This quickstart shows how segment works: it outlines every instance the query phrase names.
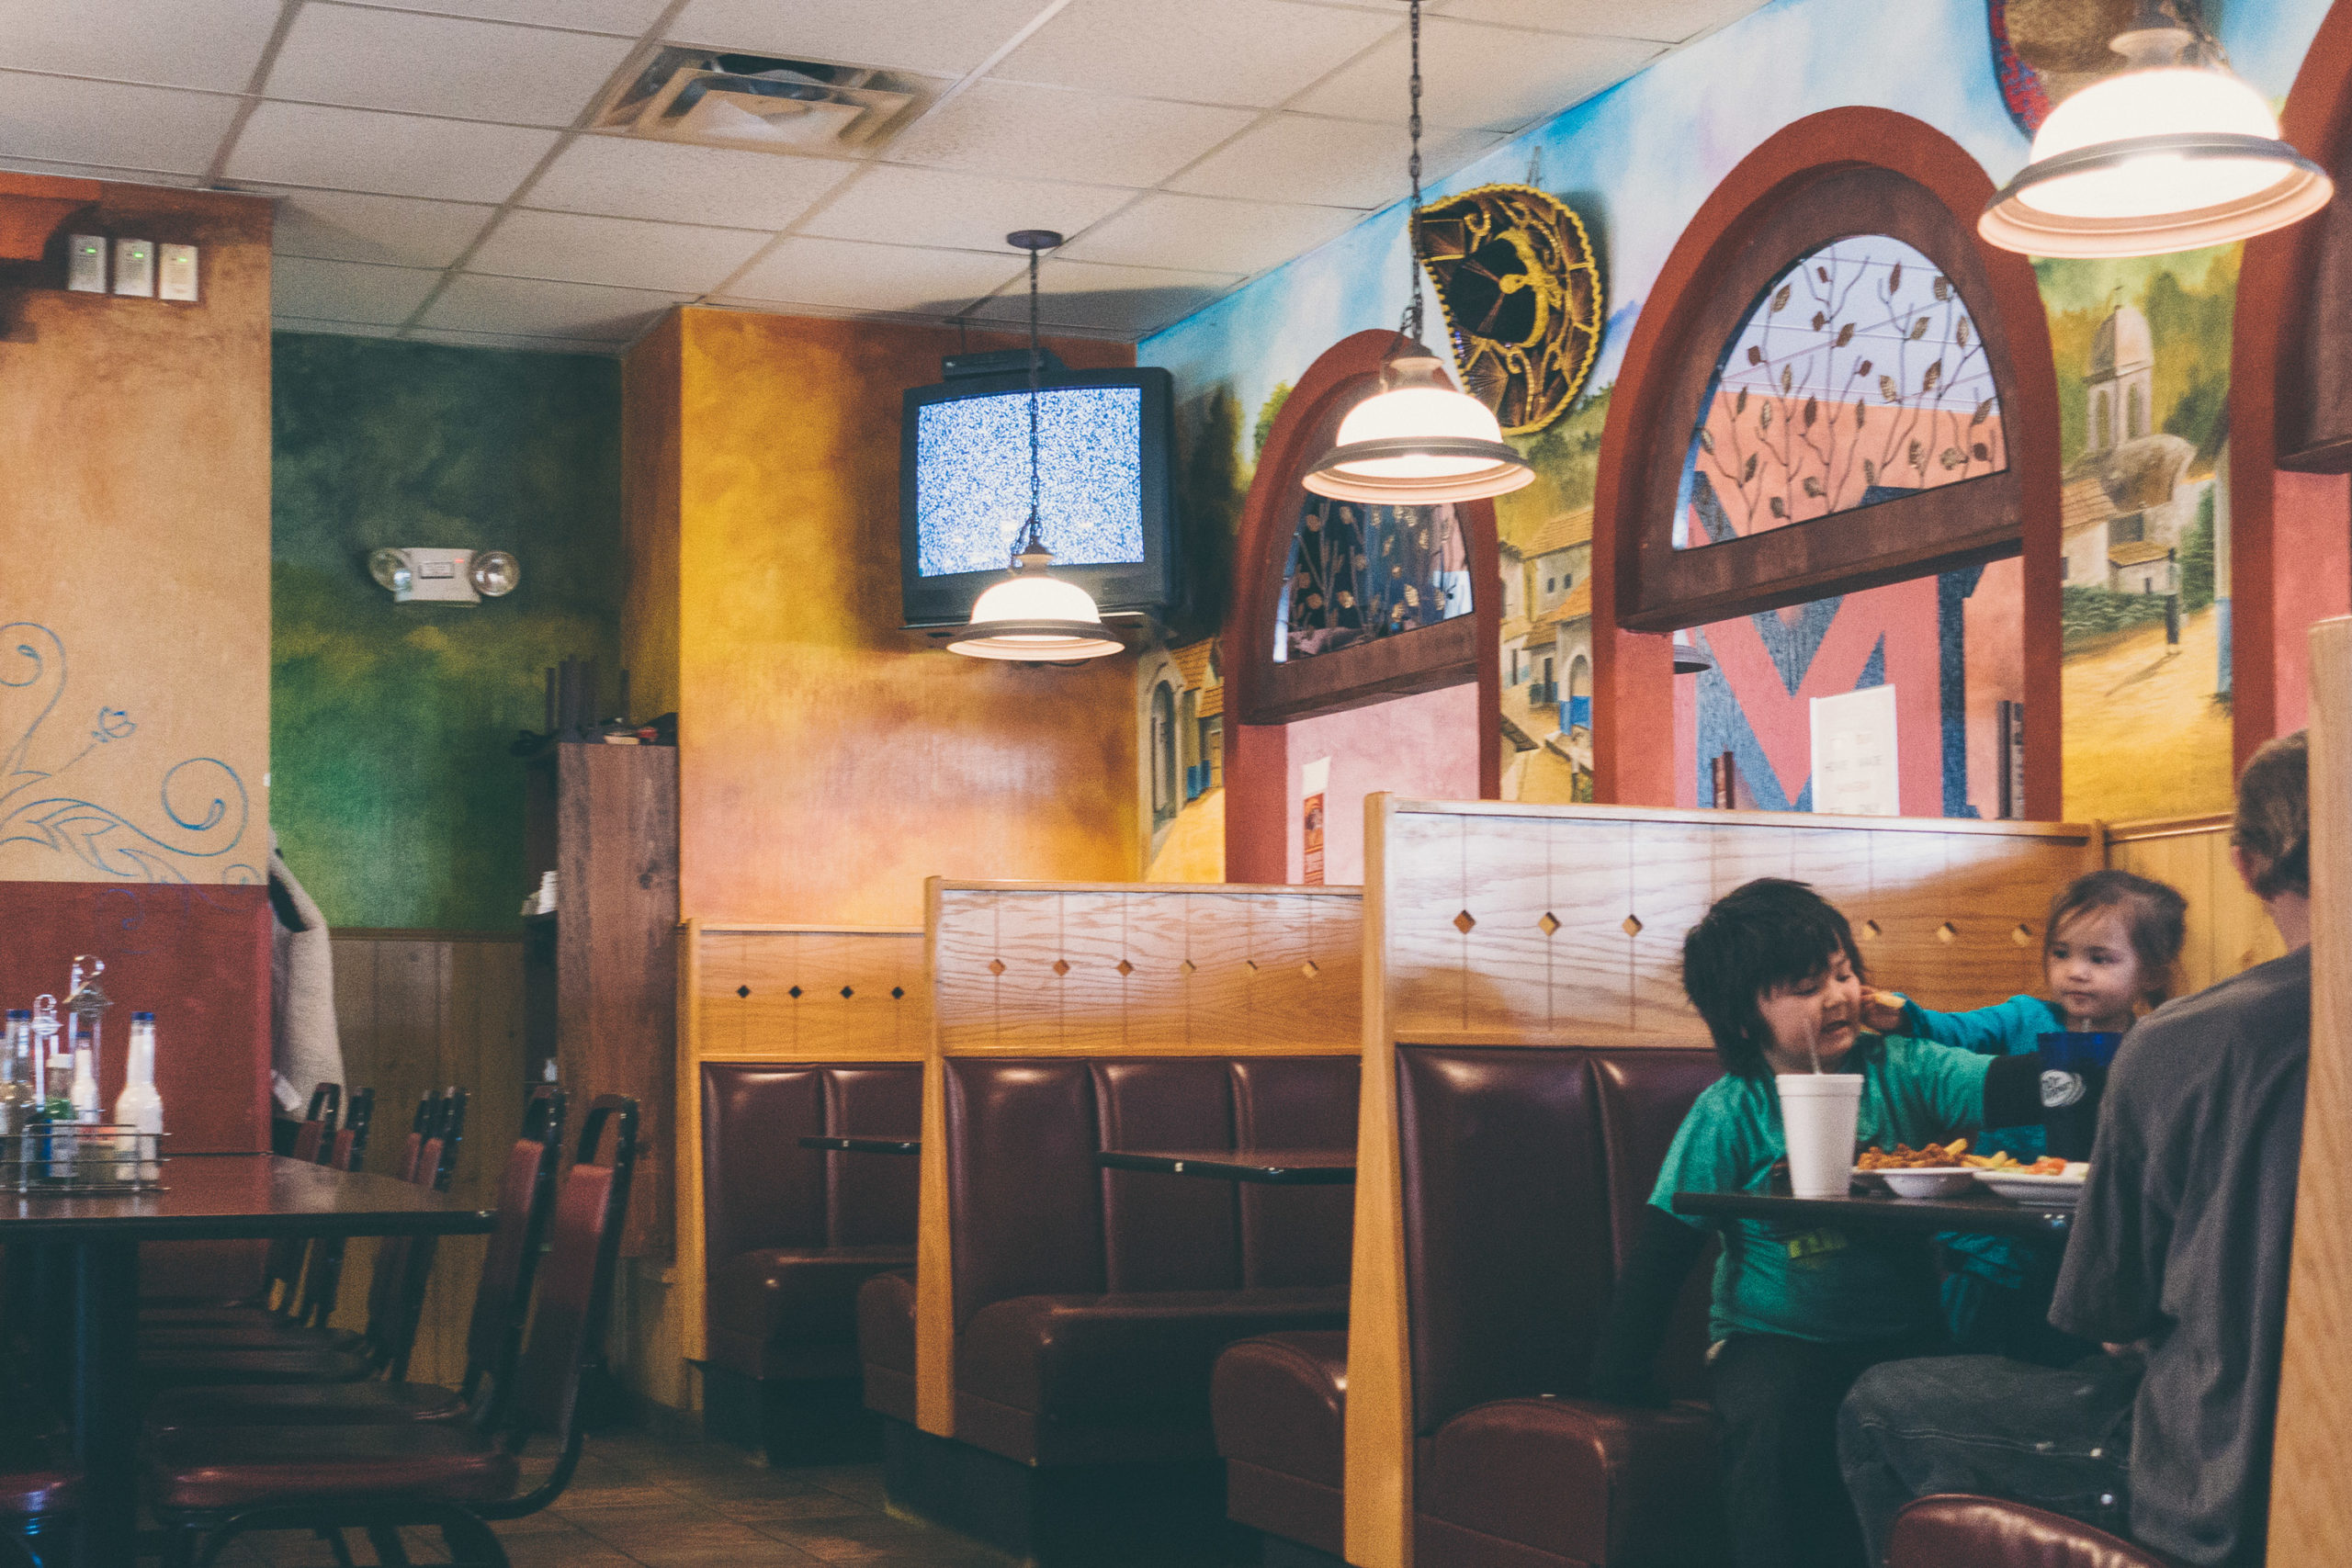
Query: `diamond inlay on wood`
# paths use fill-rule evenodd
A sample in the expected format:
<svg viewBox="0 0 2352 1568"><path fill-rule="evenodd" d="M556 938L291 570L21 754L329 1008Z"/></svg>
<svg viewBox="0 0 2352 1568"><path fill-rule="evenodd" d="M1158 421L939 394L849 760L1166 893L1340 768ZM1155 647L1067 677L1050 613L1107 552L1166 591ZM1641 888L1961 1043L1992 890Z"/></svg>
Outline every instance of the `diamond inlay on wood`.
<svg viewBox="0 0 2352 1568"><path fill-rule="evenodd" d="M1466 935L1475 928L1476 922L1474 917L1466 909L1458 913L1453 919L1452 922L1459 931Z"/></svg>
<svg viewBox="0 0 2352 1568"><path fill-rule="evenodd" d="M1006 971L1006 966L1001 959L991 959L987 967L991 975L1000 976Z"/></svg>
<svg viewBox="0 0 2352 1568"><path fill-rule="evenodd" d="M1861 925L1860 933L1863 940L1875 940L1883 934L1882 927L1873 919L1866 919Z"/></svg>
<svg viewBox="0 0 2352 1568"><path fill-rule="evenodd" d="M802 988L796 985L787 991L788 996L797 1000L804 994Z"/></svg>
<svg viewBox="0 0 2352 1568"><path fill-rule="evenodd" d="M1058 976L1066 976L1071 967L1066 960L1057 959L1051 966L1052 972Z"/></svg>
<svg viewBox="0 0 2352 1568"><path fill-rule="evenodd" d="M1629 914L1621 923L1621 929L1629 936L1637 936L1645 927L1635 915Z"/></svg>
<svg viewBox="0 0 2352 1568"><path fill-rule="evenodd" d="M1954 925L1948 921L1939 926L1936 934L1939 942L1949 944L1956 941L1958 933Z"/></svg>
<svg viewBox="0 0 2352 1568"><path fill-rule="evenodd" d="M1547 937L1555 933L1561 924L1553 913L1546 911L1537 922L1539 928Z"/></svg>
<svg viewBox="0 0 2352 1568"><path fill-rule="evenodd" d="M845 986L840 991L841 997L845 999L851 998L854 995L852 987Z"/></svg>
<svg viewBox="0 0 2352 1568"><path fill-rule="evenodd" d="M1186 958L1180 965L1181 972L1186 976L1191 976L1196 972L1196 965L1190 960Z"/></svg>
<svg viewBox="0 0 2352 1568"><path fill-rule="evenodd" d="M900 987L893 987L890 992L891 997L894 1000L903 999L905 993L904 988Z"/></svg>
<svg viewBox="0 0 2352 1568"><path fill-rule="evenodd" d="M1129 976L1134 972L1134 965L1123 958L1115 966L1116 972L1123 977Z"/></svg>
<svg viewBox="0 0 2352 1568"><path fill-rule="evenodd" d="M2011 931L2011 940L2015 944L2022 947L2030 945L2033 941L2033 934L2030 927L2024 923L2019 923Z"/></svg>
<svg viewBox="0 0 2352 1568"><path fill-rule="evenodd" d="M738 987L735 994L741 998L747 998L751 994L751 989L746 984Z"/></svg>
<svg viewBox="0 0 2352 1568"><path fill-rule="evenodd" d="M1304 976L1311 979L1319 975L1319 966L1310 959L1302 964L1301 972Z"/></svg>

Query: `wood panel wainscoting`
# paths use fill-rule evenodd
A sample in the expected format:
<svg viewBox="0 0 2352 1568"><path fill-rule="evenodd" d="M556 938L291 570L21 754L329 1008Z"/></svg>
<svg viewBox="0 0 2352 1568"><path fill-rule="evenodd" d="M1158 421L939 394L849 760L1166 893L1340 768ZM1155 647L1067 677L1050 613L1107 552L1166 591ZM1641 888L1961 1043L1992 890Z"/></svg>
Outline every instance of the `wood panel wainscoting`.
<svg viewBox="0 0 2352 1568"><path fill-rule="evenodd" d="M2261 904L2238 877L2229 853L2232 819L2227 814L2111 824L2105 827L2107 865L2169 884L2188 900L2186 941L2180 959L2177 995L2188 995L2284 953L2284 947Z"/></svg>
<svg viewBox="0 0 2352 1568"><path fill-rule="evenodd" d="M1363 932L1361 888L1228 885L954 882L935 877L926 883L926 954L934 1008L924 1075L916 1279L917 1425L935 1436L953 1437L955 1327L943 1058L951 1055L1354 1055L1360 1048Z"/></svg>
<svg viewBox="0 0 2352 1568"><path fill-rule="evenodd" d="M2098 829L2074 825L1483 803L1425 803L1376 794L1366 800L1362 1092L1346 1409L1344 1507L1347 1561L1363 1568L1410 1568L1413 1551L1413 1413L1396 1080L1397 1043L1617 1046L1703 1045L1707 1036L1681 994L1678 970L1682 936L1713 898L1758 875L1792 876L1813 884L1851 919L1874 979L1937 1007L1971 1006L2041 987L2041 922L2053 893L2100 862Z"/></svg>
<svg viewBox="0 0 2352 1568"><path fill-rule="evenodd" d="M335 1007L347 1088L372 1087L377 1095L367 1168L384 1172L397 1157L420 1096L430 1089L458 1084L470 1091L468 1122L451 1191L468 1201L490 1206L503 1158L519 1128L526 1089L525 1077L522 935L517 933L346 928L332 932ZM463 1379L466 1332L487 1237L456 1236L441 1239L409 1375L413 1380L454 1386ZM356 1329L365 1325L367 1284L376 1242L356 1238L348 1248L335 1323Z"/></svg>
<svg viewBox="0 0 2352 1568"><path fill-rule="evenodd" d="M2352 1156L2352 618L2314 624L2310 633L2312 694L2310 713L2313 1002L2311 1057L2274 1463L2268 1560L2280 1565L2352 1562L2352 1492L2342 1484L2346 1460L2352 1452L2352 1193L2344 1177Z"/></svg>
<svg viewBox="0 0 2352 1568"><path fill-rule="evenodd" d="M917 928L820 927L688 919L679 927L680 1019L675 1072L677 1255L663 1311L670 1359L692 1363L707 1357L706 1267L700 1075L705 1063L917 1061L925 1056L932 1031L932 996L924 976L924 932ZM659 1331L639 1347L641 1365L664 1352Z"/></svg>

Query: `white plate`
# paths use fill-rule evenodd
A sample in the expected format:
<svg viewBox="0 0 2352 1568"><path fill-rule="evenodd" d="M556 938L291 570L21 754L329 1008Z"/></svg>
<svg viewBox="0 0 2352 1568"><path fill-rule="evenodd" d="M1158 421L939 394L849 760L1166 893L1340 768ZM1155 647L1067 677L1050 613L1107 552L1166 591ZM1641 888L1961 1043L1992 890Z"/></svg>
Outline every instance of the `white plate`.
<svg viewBox="0 0 2352 1568"><path fill-rule="evenodd" d="M2083 1189L2088 1169L2086 1163L2075 1162L2061 1175L2040 1175L2012 1171L1974 1170L1975 1178L1992 1191L2018 1201L2069 1207L2076 1202Z"/></svg>
<svg viewBox="0 0 2352 1568"><path fill-rule="evenodd" d="M1899 1197L1921 1198L1945 1197L1972 1188L1976 1171L1965 1167L1932 1167L1928 1168L1892 1168L1874 1173L1882 1178L1890 1190Z"/></svg>

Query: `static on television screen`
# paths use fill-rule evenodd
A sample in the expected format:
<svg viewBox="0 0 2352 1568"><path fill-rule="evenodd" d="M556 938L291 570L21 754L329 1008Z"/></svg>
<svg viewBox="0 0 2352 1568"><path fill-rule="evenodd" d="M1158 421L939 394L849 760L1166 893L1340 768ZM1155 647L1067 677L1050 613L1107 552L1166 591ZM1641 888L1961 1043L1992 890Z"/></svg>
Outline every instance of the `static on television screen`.
<svg viewBox="0 0 2352 1568"><path fill-rule="evenodd" d="M917 548L919 574L925 578L1005 569L1014 539L1029 514L1029 393L1024 390L927 404L917 411ZM1040 507L1046 541L1059 566L1138 564L1144 561L1141 457L1142 391L1134 386L1049 388L1039 397Z"/></svg>

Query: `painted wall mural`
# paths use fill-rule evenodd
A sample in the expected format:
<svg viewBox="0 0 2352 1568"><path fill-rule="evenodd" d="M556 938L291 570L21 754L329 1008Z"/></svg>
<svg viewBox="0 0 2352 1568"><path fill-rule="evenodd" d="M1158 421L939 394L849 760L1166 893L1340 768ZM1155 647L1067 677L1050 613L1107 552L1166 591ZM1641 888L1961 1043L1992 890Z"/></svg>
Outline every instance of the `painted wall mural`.
<svg viewBox="0 0 2352 1568"><path fill-rule="evenodd" d="M620 658L619 363L608 358L470 349L284 333L274 339L272 735L273 816L288 862L336 927L510 930L524 894L523 768L506 750L520 730L543 726L543 669L567 656L598 658L611 683ZM395 604L365 571L367 551L383 544L508 548L522 561L523 583L511 596L475 606Z"/></svg>
<svg viewBox="0 0 2352 1568"><path fill-rule="evenodd" d="M1587 382L1551 424L1512 438L1537 471L1534 484L1500 499L1503 795L1540 802L1590 797L1590 566L1593 492L1601 435L1628 336L1668 254L1701 203L1743 155L1793 119L1848 103L1892 107L1933 124L2003 183L2025 162L2029 138L2011 111L2020 58L2055 82L2071 70L2067 7L2017 0L1779 0L1497 149L1430 190L1432 211L1495 184L1531 185L1575 209L1590 231L1611 310ZM2120 263L2040 263L2055 352L2066 485L2065 811L2118 819L2204 811L2228 800L2226 403L2235 251ZM1685 525L1742 532L1871 502L1874 485L1910 490L1996 472L2011 435L1985 385L1973 321L1935 272L1857 237L1773 286L1730 359L1704 434L1732 463L1725 471L1699 442ZM1679 687L1673 713L1629 716L1635 743L1676 746L1678 793L1696 803L1727 751L1741 804L1804 808L1811 803L1804 711L1808 698L1888 681L1896 687L1905 811L1992 817L2022 687L2023 572L2012 559L1694 629L1719 668ZM1331 342L1396 320L1404 301L1407 223L1397 206L1141 344L1138 358L1176 374L1188 471L1233 502L1189 513L1231 525L1263 431L1296 377ZM2206 8L2234 69L2276 100L2290 86L2327 0Z"/></svg>

